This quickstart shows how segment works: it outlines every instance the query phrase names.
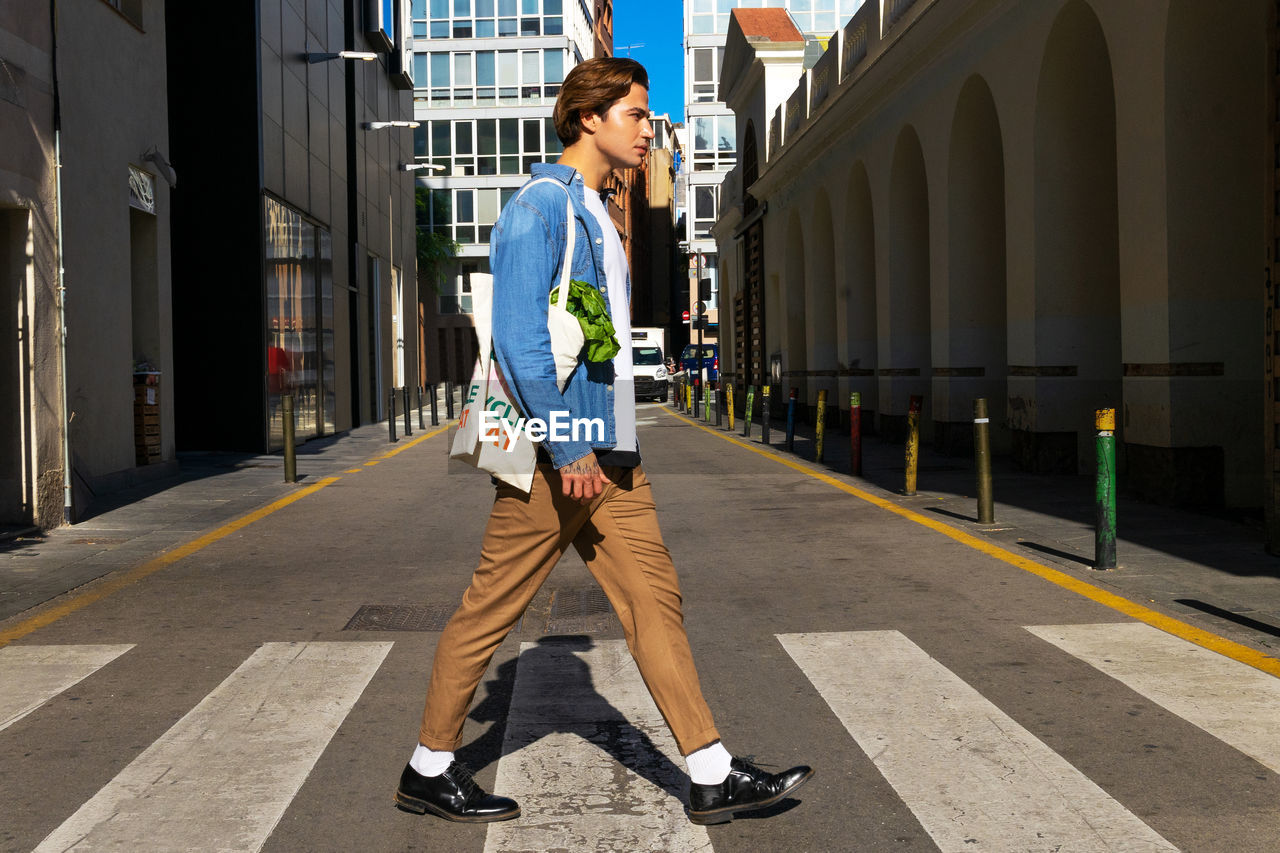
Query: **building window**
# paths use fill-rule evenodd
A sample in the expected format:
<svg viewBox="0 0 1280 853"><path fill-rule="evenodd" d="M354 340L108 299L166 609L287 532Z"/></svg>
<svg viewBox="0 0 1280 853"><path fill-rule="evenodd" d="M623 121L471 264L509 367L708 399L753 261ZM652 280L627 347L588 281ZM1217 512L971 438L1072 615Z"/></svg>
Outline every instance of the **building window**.
<svg viewBox="0 0 1280 853"><path fill-rule="evenodd" d="M415 36L439 39L484 38L553 35L564 35L563 0L413 0L412 13Z"/></svg>
<svg viewBox="0 0 1280 853"><path fill-rule="evenodd" d="M689 100L694 103L714 102L718 100L717 92L720 68L722 64L724 47L693 48L693 68L692 91Z"/></svg>
<svg viewBox="0 0 1280 853"><path fill-rule="evenodd" d="M443 167L443 173L456 176L489 175L524 175L529 173L534 163L554 161L564 149L556 134L551 117L513 118L496 119L436 120L422 122L414 132L415 156Z"/></svg>
<svg viewBox="0 0 1280 853"><path fill-rule="evenodd" d="M710 238L710 229L718 218L719 192L719 185L694 185L694 239Z"/></svg>
<svg viewBox="0 0 1280 853"><path fill-rule="evenodd" d="M295 434L302 438L336 432L335 353L331 238L328 231L305 220L299 212L269 197L264 199L266 228L265 232L267 317L267 369L269 449L283 447L282 395L294 395Z"/></svg>
<svg viewBox="0 0 1280 853"><path fill-rule="evenodd" d="M417 89L416 101L428 101L432 107L462 106L529 105L554 104L564 78L566 51L562 49L541 50L471 51L418 53L415 57L414 83Z"/></svg>
<svg viewBox="0 0 1280 853"><path fill-rule="evenodd" d="M694 134L693 159L693 171L705 171L726 170L732 168L736 161L736 129L734 115L726 116L697 116L692 119Z"/></svg>
<svg viewBox="0 0 1280 853"><path fill-rule="evenodd" d="M845 24L861 6L864 0L738 0L693 0L689 32L694 35L727 34L731 10L736 6L743 8L788 8L798 27L805 33L822 36L829 36Z"/></svg>
<svg viewBox="0 0 1280 853"><path fill-rule="evenodd" d="M456 273L445 278L439 296L439 311L440 315L469 314L473 313L471 274L487 271L487 261L477 259L462 261Z"/></svg>
<svg viewBox="0 0 1280 853"><path fill-rule="evenodd" d="M143 0L103 0L106 4L114 9L141 30L143 26Z"/></svg>
<svg viewBox="0 0 1280 853"><path fill-rule="evenodd" d="M492 228L505 204L513 197L518 187L504 188L479 188L433 189L428 191L427 207L418 223L420 228L428 228L449 237L462 244L488 244Z"/></svg>

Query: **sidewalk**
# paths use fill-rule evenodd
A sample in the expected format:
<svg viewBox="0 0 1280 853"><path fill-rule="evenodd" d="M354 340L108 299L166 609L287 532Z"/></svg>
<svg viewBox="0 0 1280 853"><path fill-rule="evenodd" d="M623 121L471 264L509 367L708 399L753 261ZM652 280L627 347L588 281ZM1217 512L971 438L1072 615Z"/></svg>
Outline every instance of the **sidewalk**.
<svg viewBox="0 0 1280 853"><path fill-rule="evenodd" d="M916 496L905 497L905 445L863 435L863 476L851 477L848 427L826 429L823 464L815 463L814 428L805 424L797 425L793 453L786 450L785 419L773 418L768 445L782 457L803 462L905 508L915 510L1023 556L1210 631L1274 655L1280 651L1280 558L1266 553L1261 521L1238 520L1156 505L1121 494L1117 496L1117 570L1093 570L1095 542L1095 483L1091 476L1029 474L1014 468L1006 457L992 461L995 524L978 525L975 468L972 458L942 455L922 445L919 452ZM727 434L729 427L704 420L699 409L698 423ZM752 423L750 443L761 445L761 425ZM735 418L733 434L743 440L741 418Z"/></svg>
<svg viewBox="0 0 1280 853"><path fill-rule="evenodd" d="M214 528L329 476L360 464L392 448L385 422L360 427L344 434L312 440L297 448L297 484L285 484L283 452L260 455L228 453L179 453L180 474L126 489L99 498L89 509L91 516L80 523L47 531L22 533L0 542L0 620L7 619L112 572L137 566ZM405 442L402 417L396 426L401 445ZM411 440L421 435L415 413Z"/></svg>

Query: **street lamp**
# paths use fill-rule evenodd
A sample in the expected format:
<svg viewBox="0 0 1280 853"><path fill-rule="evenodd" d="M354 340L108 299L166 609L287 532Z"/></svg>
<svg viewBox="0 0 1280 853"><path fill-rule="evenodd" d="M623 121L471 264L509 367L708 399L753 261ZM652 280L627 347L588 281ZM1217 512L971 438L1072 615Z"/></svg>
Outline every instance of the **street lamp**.
<svg viewBox="0 0 1280 853"><path fill-rule="evenodd" d="M408 172L423 169L428 169L434 171L445 171L444 165L425 163L403 163L398 166L399 170Z"/></svg>
<svg viewBox="0 0 1280 853"><path fill-rule="evenodd" d="M362 122L360 125L362 129L369 130L377 130L387 128L415 128L419 127L419 122L415 121L399 120L391 121L378 121Z"/></svg>
<svg viewBox="0 0 1280 853"><path fill-rule="evenodd" d="M368 61L375 60L379 54L372 52L365 52L344 50L337 52L304 53L303 57L309 64L313 64L338 59L344 59Z"/></svg>

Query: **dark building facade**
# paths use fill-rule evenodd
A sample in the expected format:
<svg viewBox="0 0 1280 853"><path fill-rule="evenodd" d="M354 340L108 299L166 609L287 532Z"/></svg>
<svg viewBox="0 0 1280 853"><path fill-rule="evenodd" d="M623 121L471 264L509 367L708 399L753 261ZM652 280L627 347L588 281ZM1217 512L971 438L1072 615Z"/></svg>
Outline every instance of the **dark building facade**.
<svg viewBox="0 0 1280 853"><path fill-rule="evenodd" d="M174 327L176 434L179 449L273 450L283 446L281 399L294 396L298 439L330 434L384 418L392 388L418 385L416 254L413 177L403 166L412 162L412 61L407 57L409 0L260 0L242 12L212 12L208 6L173 0L167 4L172 155L185 179L173 209Z"/></svg>

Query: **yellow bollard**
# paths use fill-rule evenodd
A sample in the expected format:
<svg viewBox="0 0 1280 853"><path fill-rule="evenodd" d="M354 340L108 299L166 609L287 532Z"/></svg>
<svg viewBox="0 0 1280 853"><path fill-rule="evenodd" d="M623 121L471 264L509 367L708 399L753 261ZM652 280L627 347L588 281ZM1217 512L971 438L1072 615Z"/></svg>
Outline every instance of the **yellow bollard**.
<svg viewBox="0 0 1280 853"><path fill-rule="evenodd" d="M919 423L922 404L922 397L918 395L911 395L910 399L908 417L908 435L905 456L905 465L906 473L904 494L908 496L916 496L919 447Z"/></svg>
<svg viewBox="0 0 1280 853"><path fill-rule="evenodd" d="M732 382L729 382L726 388L727 406L727 426L729 431L732 432L734 428L734 397L733 390L734 386Z"/></svg>

